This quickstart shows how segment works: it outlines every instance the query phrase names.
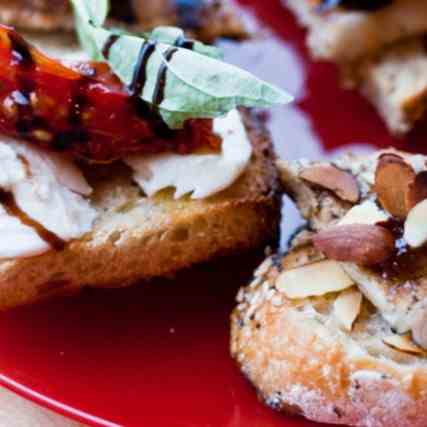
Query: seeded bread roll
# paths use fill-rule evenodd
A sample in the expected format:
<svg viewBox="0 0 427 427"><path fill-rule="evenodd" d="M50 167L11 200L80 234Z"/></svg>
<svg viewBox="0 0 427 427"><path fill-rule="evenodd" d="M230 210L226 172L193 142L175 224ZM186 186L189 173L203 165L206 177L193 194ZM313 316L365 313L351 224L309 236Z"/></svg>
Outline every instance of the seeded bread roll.
<svg viewBox="0 0 427 427"><path fill-rule="evenodd" d="M291 300L280 291L279 276L289 262L285 257L276 256L267 260L256 274L254 282L241 290L238 296L238 305L232 314L231 325L231 353L244 374L255 387L260 398L273 409L294 415L298 414L317 422L365 427L424 427L427 423L427 394L427 355L415 347L405 351L387 344L394 335L389 325L366 299L363 300L360 313L351 330L345 329L337 319L334 307L339 294L333 292L320 296ZM304 260L310 259L308 254Z"/></svg>
<svg viewBox="0 0 427 427"><path fill-rule="evenodd" d="M393 150L385 150L366 156L345 156L329 162L304 161L278 162L284 188L293 199L307 223L306 228L291 239L289 253L271 257L256 271L254 281L238 293L238 304L232 315L231 340L231 353L248 379L254 384L261 398L274 409L299 414L319 422L356 426L395 427L423 426L427 424L426 402L427 368L427 229L425 221L427 214L427 157Z"/></svg>
<svg viewBox="0 0 427 427"><path fill-rule="evenodd" d="M317 58L332 61L338 63L353 63L377 51L385 46L408 37L424 34L427 30L427 3L422 0L394 0L392 5L374 12L358 11L351 11L340 9L321 14L317 13L310 0L283 0L285 5L293 11L302 25L308 28L308 34L307 43L313 55Z"/></svg>
<svg viewBox="0 0 427 427"><path fill-rule="evenodd" d="M390 130L395 134L403 134L411 130L414 124L425 117L427 102L427 54L424 39L418 38L399 43L388 48L372 58L363 61L359 67L358 77L362 93L374 104Z"/></svg>
<svg viewBox="0 0 427 427"><path fill-rule="evenodd" d="M244 250L265 244L275 236L279 215L280 205L278 195L279 187L270 137L262 122L255 114L246 112L244 116L246 126L254 151L250 164L245 172L237 182L221 193L204 200L191 200L187 198L174 200L171 191L165 191L151 198L144 197L131 177L131 171L121 163L105 166L92 166L86 170L87 178L94 191L89 200L99 213L93 231L79 240L69 242L63 251L51 251L38 257L4 260L0 262L0 309L5 309L53 296L77 292L84 287L124 287L144 279L172 274L178 270L209 259L216 256Z"/></svg>
<svg viewBox="0 0 427 427"><path fill-rule="evenodd" d="M309 0L285 0L285 4L294 12L302 25L308 28L307 42L313 56L317 58L331 61L339 65L345 86L359 89L375 106L392 134L401 135L410 131L419 120L425 118L427 89L427 56L424 39L424 35L427 31L427 3L421 0L394 0L392 5L376 11L353 11L339 9L323 13L316 12Z"/></svg>

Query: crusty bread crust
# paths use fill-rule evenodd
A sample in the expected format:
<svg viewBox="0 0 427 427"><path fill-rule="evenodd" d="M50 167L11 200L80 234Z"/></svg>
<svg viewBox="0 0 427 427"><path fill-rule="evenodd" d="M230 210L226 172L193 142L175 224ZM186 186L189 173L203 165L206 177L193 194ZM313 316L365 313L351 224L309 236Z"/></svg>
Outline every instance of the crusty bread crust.
<svg viewBox="0 0 427 427"><path fill-rule="evenodd" d="M427 31L427 3L422 0L395 0L392 5L376 12L366 12L338 10L322 14L316 13L309 0L284 0L285 4L295 13L300 23L308 29L307 43L313 56L317 58L331 61L339 65L343 84L350 88L358 87L362 93L373 103L392 134L401 135L410 131L416 122L425 117L427 101L427 56L425 48L424 35Z"/></svg>
<svg viewBox="0 0 427 427"><path fill-rule="evenodd" d="M421 38L414 38L391 46L372 57L362 62L358 69L357 78L360 82L361 92L374 104L390 130L396 134L402 134L410 131L414 124L425 116L427 105L427 56L425 46L425 41Z"/></svg>
<svg viewBox="0 0 427 427"><path fill-rule="evenodd" d="M242 177L231 187L219 194L204 200L192 200L188 198L174 200L170 191L165 191L152 198L144 197L132 181L130 170L121 163L113 166L93 167L87 171L87 178L95 190L91 198L94 206L101 212L93 231L79 240L70 242L62 252L51 251L38 257L0 261L0 309L5 309L53 296L76 292L84 286L97 287L123 287L144 279L172 274L178 270L219 255L251 248L267 243L276 235L280 206L278 195L279 188L271 140L261 120L253 113L245 112L245 123L254 148L254 153L250 165Z"/></svg>
<svg viewBox="0 0 427 427"><path fill-rule="evenodd" d="M377 51L385 46L408 37L424 34L427 30L427 3L422 0L394 0L392 5L374 12L338 10L323 14L317 14L309 0L283 0L284 4L294 12L302 25L308 28L308 35L307 42L313 55L317 58L328 60L338 63L352 63Z"/></svg>
<svg viewBox="0 0 427 427"><path fill-rule="evenodd" d="M232 314L231 325L231 352L244 374L255 386L261 399L274 409L289 413L302 415L314 421L365 427L423 427L427 425L427 356L416 356L394 350L383 343L382 338L391 333L389 326L368 302L364 300L362 312L350 333L342 331L330 313L336 294L300 300L289 300L275 288L275 280L282 268L281 257L272 257L261 267L253 283L239 292L238 299L239 304Z"/></svg>

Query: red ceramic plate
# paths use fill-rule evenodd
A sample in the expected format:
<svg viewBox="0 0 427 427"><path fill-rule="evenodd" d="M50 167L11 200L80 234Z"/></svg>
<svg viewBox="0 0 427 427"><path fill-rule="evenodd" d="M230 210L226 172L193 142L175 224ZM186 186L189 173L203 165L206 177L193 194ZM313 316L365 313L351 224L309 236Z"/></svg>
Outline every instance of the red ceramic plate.
<svg viewBox="0 0 427 427"><path fill-rule="evenodd" d="M216 262L181 274L176 279L118 291L89 291L74 299L53 302L0 315L0 382L24 396L61 413L95 426L218 427L309 427L311 423L278 414L258 403L255 392L239 373L229 356L228 339L229 316L237 289L246 282L262 256L255 254ZM241 4L261 23L271 30L263 39L237 47L225 46L229 59L286 88L297 96L296 105L273 111L271 125L279 154L288 158L334 155L335 150L349 143L365 150L371 146L404 145L409 149L422 149L424 131L420 129L405 141L393 141L372 108L357 94L339 89L337 73L332 65L309 61L304 45L304 33L277 0L261 1L242 0ZM285 230L291 230L296 221L291 208L285 212Z"/></svg>

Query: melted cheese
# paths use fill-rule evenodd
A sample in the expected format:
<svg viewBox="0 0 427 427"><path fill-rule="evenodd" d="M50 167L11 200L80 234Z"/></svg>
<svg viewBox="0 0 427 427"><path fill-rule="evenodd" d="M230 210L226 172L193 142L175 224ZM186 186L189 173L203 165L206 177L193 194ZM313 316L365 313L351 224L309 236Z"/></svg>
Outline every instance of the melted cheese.
<svg viewBox="0 0 427 427"><path fill-rule="evenodd" d="M78 168L68 159L36 149L32 146L13 140L3 138L0 142L0 188L13 194L17 206L22 211L45 228L55 234L64 241L79 238L91 229L97 213L82 196L90 193L91 189ZM19 219L8 214L0 204L0 258L25 257L36 255L50 250L49 244L41 239L35 230L21 223Z"/></svg>
<svg viewBox="0 0 427 427"><path fill-rule="evenodd" d="M193 199L199 199L208 197L229 187L237 180L249 164L252 153L252 147L240 115L237 110L233 110L224 117L214 119L214 132L222 138L222 152L218 154L197 154L183 155L166 153L160 154L128 157L125 161L134 170L134 179L145 193L150 197L162 189L171 187L175 188L175 199L190 193Z"/></svg>

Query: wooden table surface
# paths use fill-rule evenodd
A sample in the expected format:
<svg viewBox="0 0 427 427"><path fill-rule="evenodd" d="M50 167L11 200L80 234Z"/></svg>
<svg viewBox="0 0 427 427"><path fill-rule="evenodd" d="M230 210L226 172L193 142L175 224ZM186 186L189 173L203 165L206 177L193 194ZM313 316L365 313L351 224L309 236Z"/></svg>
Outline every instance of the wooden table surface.
<svg viewBox="0 0 427 427"><path fill-rule="evenodd" d="M0 427L83 427L82 424L72 421L44 409L28 401L5 389L0 389Z"/></svg>

